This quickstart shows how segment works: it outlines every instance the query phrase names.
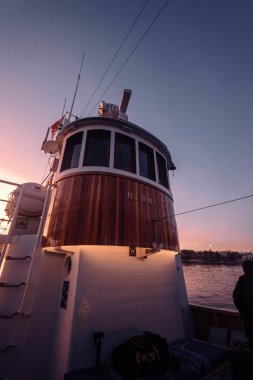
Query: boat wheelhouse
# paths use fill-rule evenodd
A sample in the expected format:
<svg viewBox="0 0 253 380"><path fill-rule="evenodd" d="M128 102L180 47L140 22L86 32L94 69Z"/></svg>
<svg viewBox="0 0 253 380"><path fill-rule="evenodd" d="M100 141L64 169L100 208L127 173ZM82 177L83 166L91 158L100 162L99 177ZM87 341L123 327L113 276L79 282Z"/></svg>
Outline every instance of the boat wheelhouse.
<svg viewBox="0 0 253 380"><path fill-rule="evenodd" d="M176 169L167 147L155 136L127 120L126 111L131 91L125 90L120 106L100 102L99 117L79 119L70 122L70 118L52 127L52 139L48 140L49 130L41 148L44 152L53 153L54 159L49 180L46 186L30 183L18 186L7 204L7 212L11 222L1 257L0 303L1 343L0 373L3 379L30 379L43 380L76 379L75 371L109 362L113 348L134 335L139 335L144 331L151 331L164 337L170 343L181 341L194 335L193 325L187 298L179 250L179 243L169 176L169 172ZM230 364L226 357L220 364L219 375L230 376ZM212 366L207 368L209 376L200 378L217 379L216 362L214 375ZM83 377L91 380L95 373Z"/></svg>
<svg viewBox="0 0 253 380"><path fill-rule="evenodd" d="M90 118L79 120L72 123L64 129L58 137L58 141L62 144L62 152L54 179L54 183L57 187L49 223L46 235L46 246L82 244L124 246L136 248L146 248L150 249L159 247L175 251L179 250L178 238L173 206L173 199L169 184L168 169L175 169L168 150L158 139L135 125L125 121L106 118Z"/></svg>

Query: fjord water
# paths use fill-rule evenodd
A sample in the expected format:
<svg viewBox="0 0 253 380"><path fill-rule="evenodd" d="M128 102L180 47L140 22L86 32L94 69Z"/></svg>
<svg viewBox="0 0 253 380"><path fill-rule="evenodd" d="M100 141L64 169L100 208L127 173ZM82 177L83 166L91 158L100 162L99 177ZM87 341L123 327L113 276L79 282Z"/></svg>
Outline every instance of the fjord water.
<svg viewBox="0 0 253 380"><path fill-rule="evenodd" d="M193 303L206 306L222 308L223 309L236 310L233 303L232 294L236 283L239 277L243 272L241 265L222 265L188 264L184 264L183 269L185 280L189 303Z"/></svg>

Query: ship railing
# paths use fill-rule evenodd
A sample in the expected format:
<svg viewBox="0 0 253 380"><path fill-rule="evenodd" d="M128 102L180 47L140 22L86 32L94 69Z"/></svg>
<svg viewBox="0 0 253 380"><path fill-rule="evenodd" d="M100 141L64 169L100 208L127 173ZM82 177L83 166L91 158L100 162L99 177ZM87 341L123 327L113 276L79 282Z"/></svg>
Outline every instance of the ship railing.
<svg viewBox="0 0 253 380"><path fill-rule="evenodd" d="M22 199L23 192L24 190L24 185L13 182L0 179L0 183L3 184L11 186L19 187L20 191L12 218L10 219L1 218L1 220L7 222L7 225L3 228L4 232L8 231L8 235L6 232L6 238L5 236L3 248L0 257L0 268L5 255L6 251L11 238L14 227L14 226L15 225L11 224L10 225L11 219L15 219L17 216L18 211L21 199ZM8 199L0 199L1 203L2 202L8 203Z"/></svg>
<svg viewBox="0 0 253 380"><path fill-rule="evenodd" d="M194 324L196 337L203 340L208 340L210 337L210 329L214 328L227 330L231 332L232 331L238 331L243 332L243 322L238 312L239 311L221 308L205 306L197 304L189 304L193 316L193 320Z"/></svg>
<svg viewBox="0 0 253 380"><path fill-rule="evenodd" d="M238 311L234 310L206 306L195 304L190 304L189 306L192 313L195 333L195 338L217 345L222 346L230 350L234 377L235 380L243 378L246 379L252 379L251 372L251 363L250 346L244 332L244 323Z"/></svg>
<svg viewBox="0 0 253 380"><path fill-rule="evenodd" d="M38 230L36 239L32 254L30 267L28 272L26 285L27 284L33 281L37 282L38 277L39 273L39 270L33 272L37 274L32 280L32 275L34 267L38 264L37 262L41 255L39 255L39 248L41 245L45 224L47 217L53 189L57 186L54 183L48 186L43 209ZM27 298L28 286L26 286L24 292L21 304L20 310L21 314L26 316L30 315L35 297L35 287L31 287L32 289L28 297ZM29 301L26 300L29 299Z"/></svg>
<svg viewBox="0 0 253 380"><path fill-rule="evenodd" d="M27 254L21 257L9 256L5 257L7 252L8 246L11 242L13 231L15 227L15 223L10 223L8 234L7 234L5 239L4 244L0 258L0 278L2 270L4 260L10 260L17 261L30 260L30 263L26 279L24 282L16 284L0 282L0 287L20 287L25 285L20 307L16 315L27 316L30 312L34 298L34 294L30 294L29 299L30 299L29 306L27 303L27 286L30 281L31 283L31 277L32 269L36 264L39 259L40 262L40 255L38 255L38 249L41 245L43 231L48 212L52 191L55 186L54 184L48 186L42 214L40 218L40 222L34 246L33 246L31 254ZM10 221L16 219L18 215L19 208L25 188L25 186L13 182L2 180L0 178L0 183L9 185L18 186L20 190L17 200L15 204L14 214L12 216ZM0 314L0 318L12 318L14 315L8 316L1 316ZM32 281L36 281L35 277Z"/></svg>

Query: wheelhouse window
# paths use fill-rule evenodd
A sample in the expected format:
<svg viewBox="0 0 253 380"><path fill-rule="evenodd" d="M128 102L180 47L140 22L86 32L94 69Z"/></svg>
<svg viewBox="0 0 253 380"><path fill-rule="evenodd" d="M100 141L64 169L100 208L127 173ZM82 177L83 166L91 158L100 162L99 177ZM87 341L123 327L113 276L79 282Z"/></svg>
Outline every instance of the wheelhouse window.
<svg viewBox="0 0 253 380"><path fill-rule="evenodd" d="M78 167L80 154L83 132L80 132L73 135L68 138L66 143L65 148L63 159L61 167L61 171Z"/></svg>
<svg viewBox="0 0 253 380"><path fill-rule="evenodd" d="M85 152L83 164L85 166L98 166L109 167L110 145L111 132L106 130L89 130L87 133Z"/></svg>
<svg viewBox="0 0 253 380"><path fill-rule="evenodd" d="M158 169L158 180L159 184L160 184L166 187L167 188L169 188L168 182L167 169L166 161L163 156L156 152L157 165Z"/></svg>
<svg viewBox="0 0 253 380"><path fill-rule="evenodd" d="M155 169L154 158L153 149L146 145L140 142L139 143L139 159L140 175L155 181L156 180L155 173Z"/></svg>
<svg viewBox="0 0 253 380"><path fill-rule="evenodd" d="M115 168L127 171L134 173L136 172L136 167L135 146L135 141L134 139L127 136L119 133L115 133L115 140L114 161L114 168Z"/></svg>

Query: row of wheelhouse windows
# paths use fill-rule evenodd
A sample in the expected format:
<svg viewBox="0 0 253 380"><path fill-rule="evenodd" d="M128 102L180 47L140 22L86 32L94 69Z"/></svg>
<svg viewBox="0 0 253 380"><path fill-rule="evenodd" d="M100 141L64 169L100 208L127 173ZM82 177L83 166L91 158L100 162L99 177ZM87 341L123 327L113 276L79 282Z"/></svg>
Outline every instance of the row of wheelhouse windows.
<svg viewBox="0 0 253 380"><path fill-rule="evenodd" d="M88 130L87 135L83 161L83 166L90 166L109 167L111 138L111 130ZM157 169L157 179L158 183L168 188L167 166L166 161L162 155L157 152L154 153L153 149L142 142L138 142L139 166L139 175L155 181L156 181L155 159L156 157ZM115 132L114 160L114 168L133 173L136 173L136 156L135 139L120 133ZM69 137L66 143L64 154L61 167L61 171L78 167L83 136L83 132L79 132Z"/></svg>

